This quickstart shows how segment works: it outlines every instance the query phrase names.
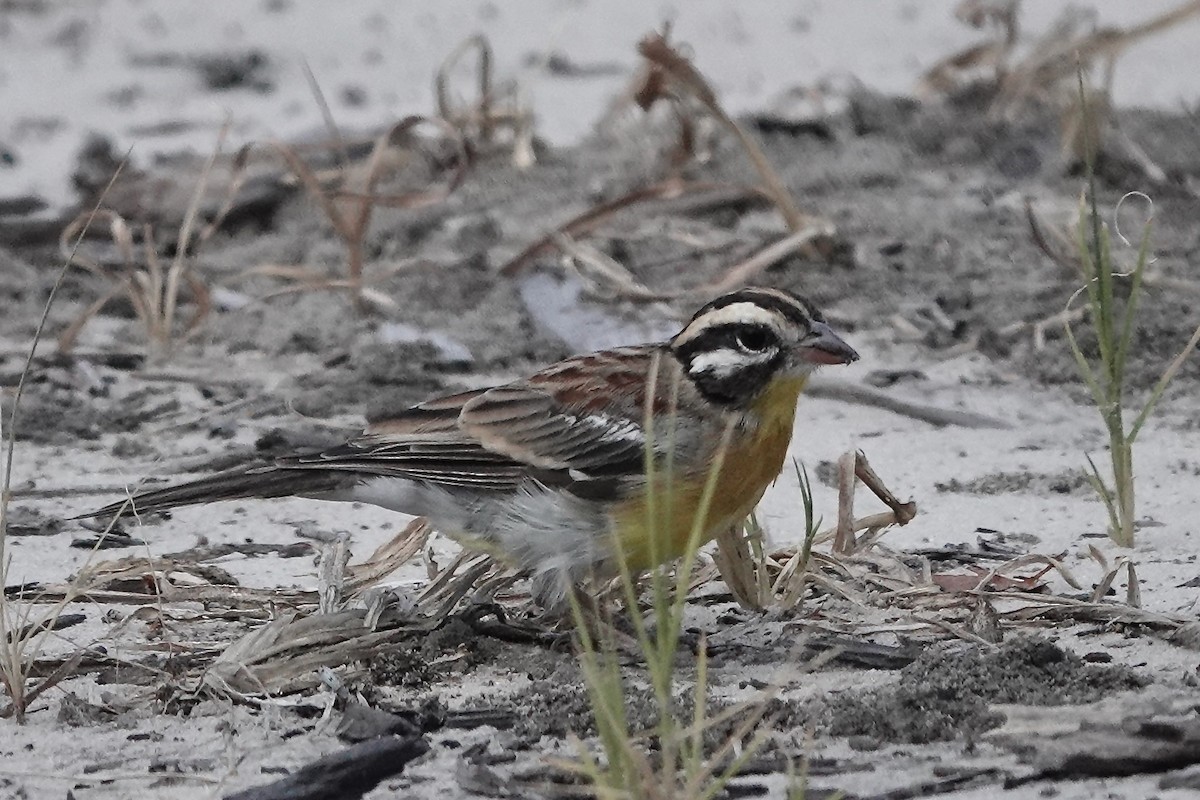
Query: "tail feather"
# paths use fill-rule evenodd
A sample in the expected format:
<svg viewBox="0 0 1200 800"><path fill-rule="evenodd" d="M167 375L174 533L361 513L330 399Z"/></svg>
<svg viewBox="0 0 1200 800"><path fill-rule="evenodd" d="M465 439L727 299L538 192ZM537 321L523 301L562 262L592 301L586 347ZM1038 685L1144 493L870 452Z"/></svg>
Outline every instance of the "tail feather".
<svg viewBox="0 0 1200 800"><path fill-rule="evenodd" d="M182 506L240 499L259 499L319 495L344 489L353 484L355 479L352 473L310 468L299 469L271 466L260 466L227 471L193 481L163 488L139 492L119 502L115 502L83 516L90 517L110 517L159 512Z"/></svg>

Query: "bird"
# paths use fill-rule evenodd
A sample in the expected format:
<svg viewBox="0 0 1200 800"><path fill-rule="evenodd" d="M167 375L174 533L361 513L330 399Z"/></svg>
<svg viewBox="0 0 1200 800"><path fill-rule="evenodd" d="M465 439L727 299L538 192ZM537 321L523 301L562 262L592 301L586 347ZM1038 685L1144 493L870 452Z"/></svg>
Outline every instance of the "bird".
<svg viewBox="0 0 1200 800"><path fill-rule="evenodd" d="M186 505L256 498L300 497L368 503L428 519L434 527L467 547L488 551L530 577L532 598L545 609L563 609L567 594L589 578L640 572L667 563L746 518L782 470L793 431L798 399L814 368L848 364L860 358L809 301L791 291L750 286L718 296L701 307L676 335L665 341L616 348L570 357L513 382L431 398L369 425L361 434L332 449L275 458L271 463L238 468L177 485L140 492L89 514L100 518L159 512Z"/></svg>

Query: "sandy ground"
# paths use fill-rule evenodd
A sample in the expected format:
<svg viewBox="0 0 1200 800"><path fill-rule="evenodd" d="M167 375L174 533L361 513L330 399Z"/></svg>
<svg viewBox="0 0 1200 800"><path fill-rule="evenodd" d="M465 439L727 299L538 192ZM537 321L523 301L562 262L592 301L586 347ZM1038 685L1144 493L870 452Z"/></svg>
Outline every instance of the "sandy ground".
<svg viewBox="0 0 1200 800"><path fill-rule="evenodd" d="M1006 639L998 650L973 640L972 601L944 586L887 593L856 564L854 599L814 590L800 614L740 611L713 583L697 592L687 623L711 637L710 701L716 708L756 698L763 686L780 686L769 756L739 785L784 797L783 758L811 757L811 786L859 797L995 797L1004 779L1030 775L1055 743L1044 710L1073 733L1086 718L1192 717L1200 657L1186 624L1197 620L1200 418L1197 359L1187 364L1137 444L1139 541L1122 551L1104 537L1105 513L1083 477L1087 453L1103 465L1105 437L1055 326L1039 344L1030 326L1060 311L1076 287L1031 241L1025 200L1051 225L1069 220L1081 183L1060 154L1056 113L1033 108L1013 123L988 120L984 97L920 104L888 94L845 89L822 126L762 132L767 152L800 203L837 224L839 247L833 261L791 256L757 278L810 294L864 356L854 367L824 372L799 411L791 453L816 476L818 515L837 517L830 462L859 447L893 491L921 508L911 525L887 531L872 558L948 575L1000 563L947 556L950 545L1054 556L1077 586L1051 571L1040 594L1011 591L990 598ZM299 6L268 2L246 16L182 19L141 3L0 12L5 34L36 65L34 43L74 30L63 50L89 78L71 85L85 100L127 85L131 99L92 118L119 151L138 141L122 206L168 230L183 208L147 200L177 162L156 162L133 127L173 119L151 151L190 147L207 154L217 105L231 111L237 138L290 137L319 130L291 57L302 51L335 99L335 117L353 131L429 105L429 72L470 23L493 36L501 71L520 75L547 138L535 167L520 171L502 154L482 157L457 193L428 209L379 211L368 237L368 283L396 306L360 316L338 292L277 293L285 281L244 271L258 265L298 265L336 275L344 252L311 201L292 192L206 244L197 263L218 304L195 338L165 360L143 360L144 337L127 304L115 303L85 327L74 358L42 346L18 427L7 586L52 585L109 558L142 560L228 544L203 573L174 572L174 582L233 581L246 589L315 590L320 539L344 533L357 564L409 522L384 510L289 500L184 509L128 530L144 544L94 552L71 544L92 534L71 519L146 481L169 480L292 447L334 441L372 417L435 392L502 380L569 353L668 335L697 301L646 303L588 297L576 274L549 255L515 277L497 269L556 223L662 176L673 131L667 118L625 118L615 131L581 139L631 70L632 40L661 16L615 20L595 3L549 5L550 46L505 6L474 5L465 22L440 9L407 16L368 4L308 29L280 34ZM24 726L0 719L0 797L224 797L342 749L331 692L306 690L253 706L202 693L198 676L229 643L286 612L286 603L234 610L95 601L66 608L84 619L47 640L48 660L87 646L97 662L35 702ZM446 721L427 735L431 751L367 797L527 796L549 757L573 754L565 733L591 733L574 657L562 649L499 640L454 620L338 672L373 707L398 710L438 704ZM737 112L756 112L780 89L843 70L891 93L908 89L920 67L972 38L949 22L948 3L886 6L911 35L896 49L851 36L895 33L854 21L868 6L809 3L784 30L764 10L735 15L712 3L678 17L677 31ZM1114 158L1100 175L1107 218L1127 190L1155 195L1154 266L1130 367L1138 399L1193 329L1199 166L1194 115L1128 108L1117 119L1168 177L1156 186ZM619 216L585 240L660 290L700 286L784 232L769 209L739 206L694 213L662 208ZM52 242L33 235L0 250L0 388L7 408L57 260ZM45 136L19 140L15 190L63 203L83 124L66 112ZM186 43L217 41L267 54L266 87L183 93L196 74L152 56L197 53ZM1168 107L1197 93L1176 64L1178 28L1144 62L1122 61L1115 98ZM1115 617L1024 612L1045 597L1086 599L1105 573L1097 558L1134 562L1141 608ZM1087 780L1066 775L1011 786L1006 797L1189 797L1154 774ZM830 634L922 655L902 670L836 660L805 673L803 643ZM771 545L794 548L802 529L797 478L785 471L758 512ZM933 424L846 397L857 387L915 406L976 413L996 422L991 428ZM427 550L387 579L403 592L416 592L457 550L437 536ZM72 272L49 319L53 338L95 298L99 283ZM709 162L688 168L696 180L751 180L735 144L716 138ZM597 69L567 81L526 58L568 48L573 62ZM349 58L335 42L367 26L380 41ZM646 713L636 668L629 668L634 715ZM1122 570L1107 602L1117 610L1130 593ZM386 94L362 69L398 76ZM977 769L978 783L954 789L944 781ZM412 38L413 48L387 46L394 29ZM1043 25L1050 12L1038 3L1028 24ZM1140 209L1128 204L1120 221L1134 226ZM683 655L679 674L694 675L694 658ZM111 258L99 239L87 252ZM783 51L801 63L762 58ZM507 603L520 617L520 589ZM862 494L858 513L877 510Z"/></svg>

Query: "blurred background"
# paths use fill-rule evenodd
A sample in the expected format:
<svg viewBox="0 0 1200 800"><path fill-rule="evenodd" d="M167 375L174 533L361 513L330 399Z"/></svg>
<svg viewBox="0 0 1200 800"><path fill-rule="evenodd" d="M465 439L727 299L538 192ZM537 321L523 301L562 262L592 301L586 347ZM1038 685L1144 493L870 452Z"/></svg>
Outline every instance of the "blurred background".
<svg viewBox="0 0 1200 800"><path fill-rule="evenodd" d="M738 3L703 0L675 3L634 0L537 0L515 4L470 0L442 3L363 1L308 3L291 0L212 0L202 3L168 3L143 0L5 0L0 12L0 200L35 199L56 207L72 198L69 177L74 156L90 131L110 137L121 150L133 145L135 159L180 149L207 152L226 117L232 122L231 142L322 135L322 116L303 68L307 62L339 125L348 131L434 108L432 74L448 53L472 33L485 33L493 44L496 76L511 81L536 116L536 133L555 145L567 145L588 133L639 62L634 45L646 32L671 22L676 41L686 42L731 114L766 109L788 90L827 82L856 83L887 94L916 93L927 69L986 38L955 0L814 0ZM1176 111L1200 98L1200 18L1194 15L1127 47L1113 76L1112 97L1117 105L1143 105ZM1082 4L1040 0L1020 7L1020 42L1030 47L1062 26L1133 26L1180 6L1178 0L1104 0ZM972 3L978 9L1005 4Z"/></svg>

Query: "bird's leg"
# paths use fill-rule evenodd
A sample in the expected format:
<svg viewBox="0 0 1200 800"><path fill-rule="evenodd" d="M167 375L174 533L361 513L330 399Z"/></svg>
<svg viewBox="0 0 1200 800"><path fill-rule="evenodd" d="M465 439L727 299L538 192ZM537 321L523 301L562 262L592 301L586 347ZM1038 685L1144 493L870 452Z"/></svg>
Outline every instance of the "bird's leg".
<svg viewBox="0 0 1200 800"><path fill-rule="evenodd" d="M594 648L598 650L612 649L628 655L640 655L642 649L637 638L620 629L614 622L611 605L603 603L601 599L585 590L582 586L575 584L570 587L571 598L571 622L577 627L585 628Z"/></svg>

